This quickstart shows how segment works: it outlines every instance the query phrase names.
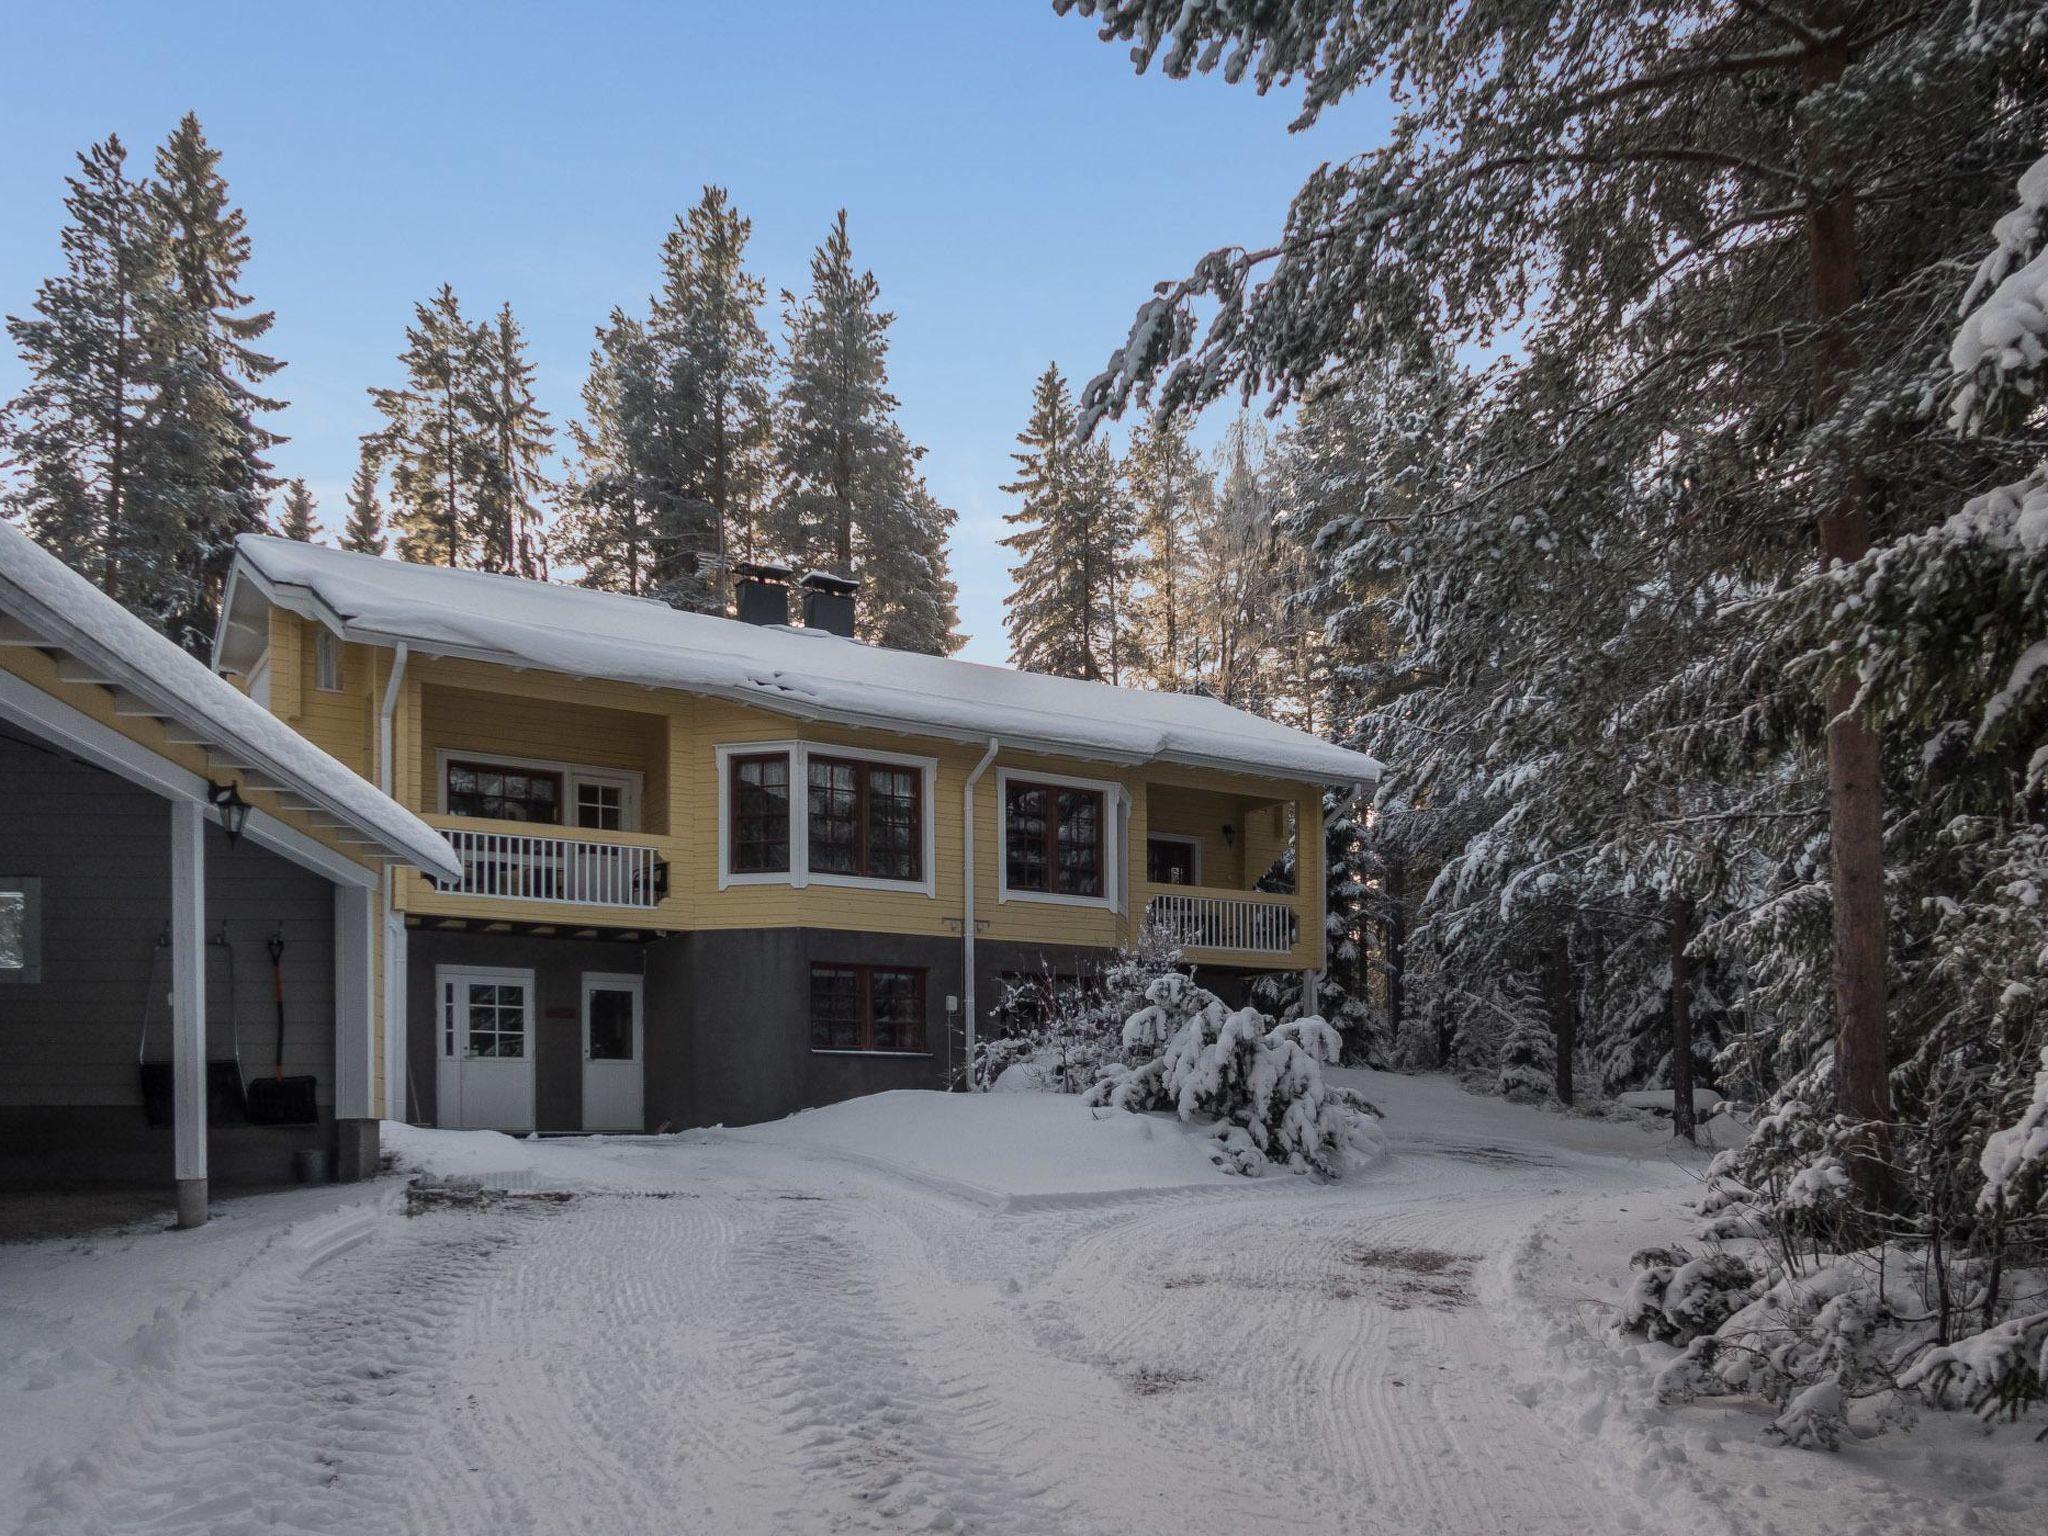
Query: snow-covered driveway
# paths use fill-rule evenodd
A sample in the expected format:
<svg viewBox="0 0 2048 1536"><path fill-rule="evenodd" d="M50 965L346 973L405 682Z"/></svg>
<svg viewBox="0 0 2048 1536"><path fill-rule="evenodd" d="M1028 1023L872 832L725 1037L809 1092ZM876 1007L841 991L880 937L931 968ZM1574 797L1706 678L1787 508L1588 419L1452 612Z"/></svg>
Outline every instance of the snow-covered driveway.
<svg viewBox="0 0 2048 1536"><path fill-rule="evenodd" d="M1381 1080L1397 1153L1341 1186L1215 1178L1171 1127L1105 1130L1130 1176L1061 1195L1056 1169L976 1170L965 1136L988 1101L905 1096L750 1130L641 1141L531 1143L435 1136L406 1143L430 1162L510 1173L506 1194L406 1209L397 1194L285 1229L142 1331L154 1344L95 1354L90 1310L64 1316L56 1258L0 1249L0 1278L28 1281L0 1313L0 1425L61 1393L100 1403L63 1447L0 1427L1 1506L32 1532L827 1532L832 1531L1573 1533L1677 1529L1742 1532L1837 1530L2040 1529L2044 1485L2026 1467L1943 1424L1925 1445L1826 1457L1754 1446L1755 1420L1718 1409L1644 1423L1627 1405L1643 1376L1586 1303L1613 1297L1629 1246L1677 1230L1669 1212L1694 1178L1643 1131L1517 1111L1430 1080ZM1078 1105L1032 1096L992 1144ZM96 1250L96 1263L146 1266L155 1233ZM1095 1156L1079 1118L1061 1150Z"/></svg>

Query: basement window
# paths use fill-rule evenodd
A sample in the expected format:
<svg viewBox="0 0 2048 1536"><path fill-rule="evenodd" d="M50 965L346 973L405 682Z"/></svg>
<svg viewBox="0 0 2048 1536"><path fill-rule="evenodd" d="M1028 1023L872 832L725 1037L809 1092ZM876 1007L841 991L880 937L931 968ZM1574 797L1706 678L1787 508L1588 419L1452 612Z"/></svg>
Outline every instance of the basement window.
<svg viewBox="0 0 2048 1536"><path fill-rule="evenodd" d="M818 963L811 968L811 1043L813 1051L834 1053L927 1054L925 1023L925 970L919 969L852 964Z"/></svg>
<svg viewBox="0 0 2048 1536"><path fill-rule="evenodd" d="M40 947L42 904L41 881L35 877L0 876L0 983L34 984L40 980Z"/></svg>

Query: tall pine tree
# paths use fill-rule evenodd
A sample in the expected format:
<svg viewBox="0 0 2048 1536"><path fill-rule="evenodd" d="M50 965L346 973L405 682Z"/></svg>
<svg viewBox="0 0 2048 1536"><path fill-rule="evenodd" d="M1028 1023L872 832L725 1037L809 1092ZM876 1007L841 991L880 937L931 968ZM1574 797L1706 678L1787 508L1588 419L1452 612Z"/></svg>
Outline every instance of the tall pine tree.
<svg viewBox="0 0 2048 1536"><path fill-rule="evenodd" d="M1133 431L1124 462L1135 520L1135 532L1143 547L1135 572L1143 588L1131 604L1134 625L1133 654L1136 672L1155 686L1176 691L1192 678L1191 643L1195 630L1198 529L1212 512L1213 482L1187 438L1184 424L1170 417L1156 416Z"/></svg>
<svg viewBox="0 0 2048 1536"><path fill-rule="evenodd" d="M482 484L495 447L483 424L481 333L464 318L452 287L444 283L430 302L417 304L400 359L407 381L398 388L372 388L369 395L386 424L368 440L378 460L390 467L393 525L400 557L418 564L475 565L480 545Z"/></svg>
<svg viewBox="0 0 2048 1536"><path fill-rule="evenodd" d="M475 360L478 376L472 391L482 461L475 507L479 567L539 580L547 574L542 535L543 504L551 492L543 464L554 438L547 413L539 407L533 388L534 368L525 358L525 341L507 302L492 323L479 329Z"/></svg>
<svg viewBox="0 0 2048 1536"><path fill-rule="evenodd" d="M315 501L304 479L295 477L285 483L282 505L277 524L277 533L285 538L308 543L316 542L320 528Z"/></svg>
<svg viewBox="0 0 2048 1536"><path fill-rule="evenodd" d="M380 495L380 467L367 443L359 453L358 463L347 497L348 514L339 543L343 549L357 553L381 556L388 547L384 531L384 515Z"/></svg>
<svg viewBox="0 0 2048 1536"><path fill-rule="evenodd" d="M152 314L163 301L161 249L144 189L128 176L126 150L114 135L79 155L79 172L67 180L64 274L41 283L30 316L8 318L6 327L30 378L0 419L0 444L14 477L0 486L0 506L61 559L119 597L126 586L122 564L138 427L151 393L147 336Z"/></svg>
<svg viewBox="0 0 2048 1536"><path fill-rule="evenodd" d="M208 144L197 117L188 113L158 152L149 197L167 278L164 302L152 339L157 389L143 427L154 462L151 474L137 484L140 539L168 559L159 611L166 628L190 648L202 651L212 640L213 623L236 535L265 528L268 498L279 484L265 455L283 439L263 426L258 417L284 405L260 390L284 365L257 345L273 326L274 312L256 310L241 281L252 250L244 213L231 203L217 150Z"/></svg>
<svg viewBox="0 0 2048 1536"><path fill-rule="evenodd" d="M1019 530L1000 542L1020 558L1011 569L1012 593L1005 617L1013 664L1023 669L1092 680L1108 680L1117 644L1116 579L1128 548L1130 527L1114 462L1105 445L1080 441L1072 396L1056 365L1049 365L1035 385L1030 419L1018 438L1017 478L1002 488L1022 503L1005 521Z"/></svg>

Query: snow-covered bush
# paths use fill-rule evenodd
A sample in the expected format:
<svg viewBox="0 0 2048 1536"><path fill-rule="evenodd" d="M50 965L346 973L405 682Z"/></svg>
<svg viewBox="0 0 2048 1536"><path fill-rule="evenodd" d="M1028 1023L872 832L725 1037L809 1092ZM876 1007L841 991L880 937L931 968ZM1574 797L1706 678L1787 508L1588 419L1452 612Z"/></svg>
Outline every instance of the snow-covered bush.
<svg viewBox="0 0 2048 1536"><path fill-rule="evenodd" d="M2002 1413L2016 1419L2030 1404L2048 1398L2048 1310L2010 1319L1959 1341L1930 1350L1900 1378L1901 1386L1921 1387L1943 1404L1966 1407L1990 1418Z"/></svg>
<svg viewBox="0 0 2048 1536"><path fill-rule="evenodd" d="M1662 1341L1685 1344L1714 1331L1751 1300L1756 1280L1747 1264L1732 1254L1716 1251L1697 1256L1675 1249L1645 1249L1634 1255L1631 1262L1638 1272L1623 1306L1622 1327Z"/></svg>
<svg viewBox="0 0 2048 1536"><path fill-rule="evenodd" d="M1130 1014L1121 1035L1126 1059L1089 1090L1089 1103L1136 1111L1172 1109L1182 1120L1213 1124L1216 1144L1210 1155L1221 1166L1252 1175L1275 1163L1332 1177L1342 1175L1350 1152L1369 1158L1382 1150L1376 1109L1358 1094L1323 1080L1322 1066L1336 1062L1342 1045L1335 1030L1319 1017L1277 1023L1252 1007L1234 1010L1184 975L1171 971L1152 980L1145 991L1146 1005Z"/></svg>
<svg viewBox="0 0 2048 1536"><path fill-rule="evenodd" d="M1049 970L1013 980L1006 988L996 1014L1010 1027L977 1041L972 1073L976 1087L1081 1093L1121 1059L1123 1022L1145 1005L1145 989L1159 974L1180 969L1183 954L1172 934L1157 924L1145 923L1130 944L1118 950L1100 972L1064 977Z"/></svg>

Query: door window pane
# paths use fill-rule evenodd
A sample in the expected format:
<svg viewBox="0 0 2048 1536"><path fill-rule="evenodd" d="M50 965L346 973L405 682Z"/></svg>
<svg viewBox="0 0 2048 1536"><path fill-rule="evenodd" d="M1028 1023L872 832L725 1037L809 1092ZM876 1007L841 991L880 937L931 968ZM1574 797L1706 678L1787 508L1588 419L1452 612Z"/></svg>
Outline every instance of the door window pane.
<svg viewBox="0 0 2048 1536"><path fill-rule="evenodd" d="M624 830L624 813L625 791L622 785L579 780L576 786L576 825L581 828L608 830Z"/></svg>
<svg viewBox="0 0 2048 1536"><path fill-rule="evenodd" d="M633 1034L634 994L624 988L593 989L588 996L589 1024L589 1058L594 1061L630 1061L634 1059Z"/></svg>

